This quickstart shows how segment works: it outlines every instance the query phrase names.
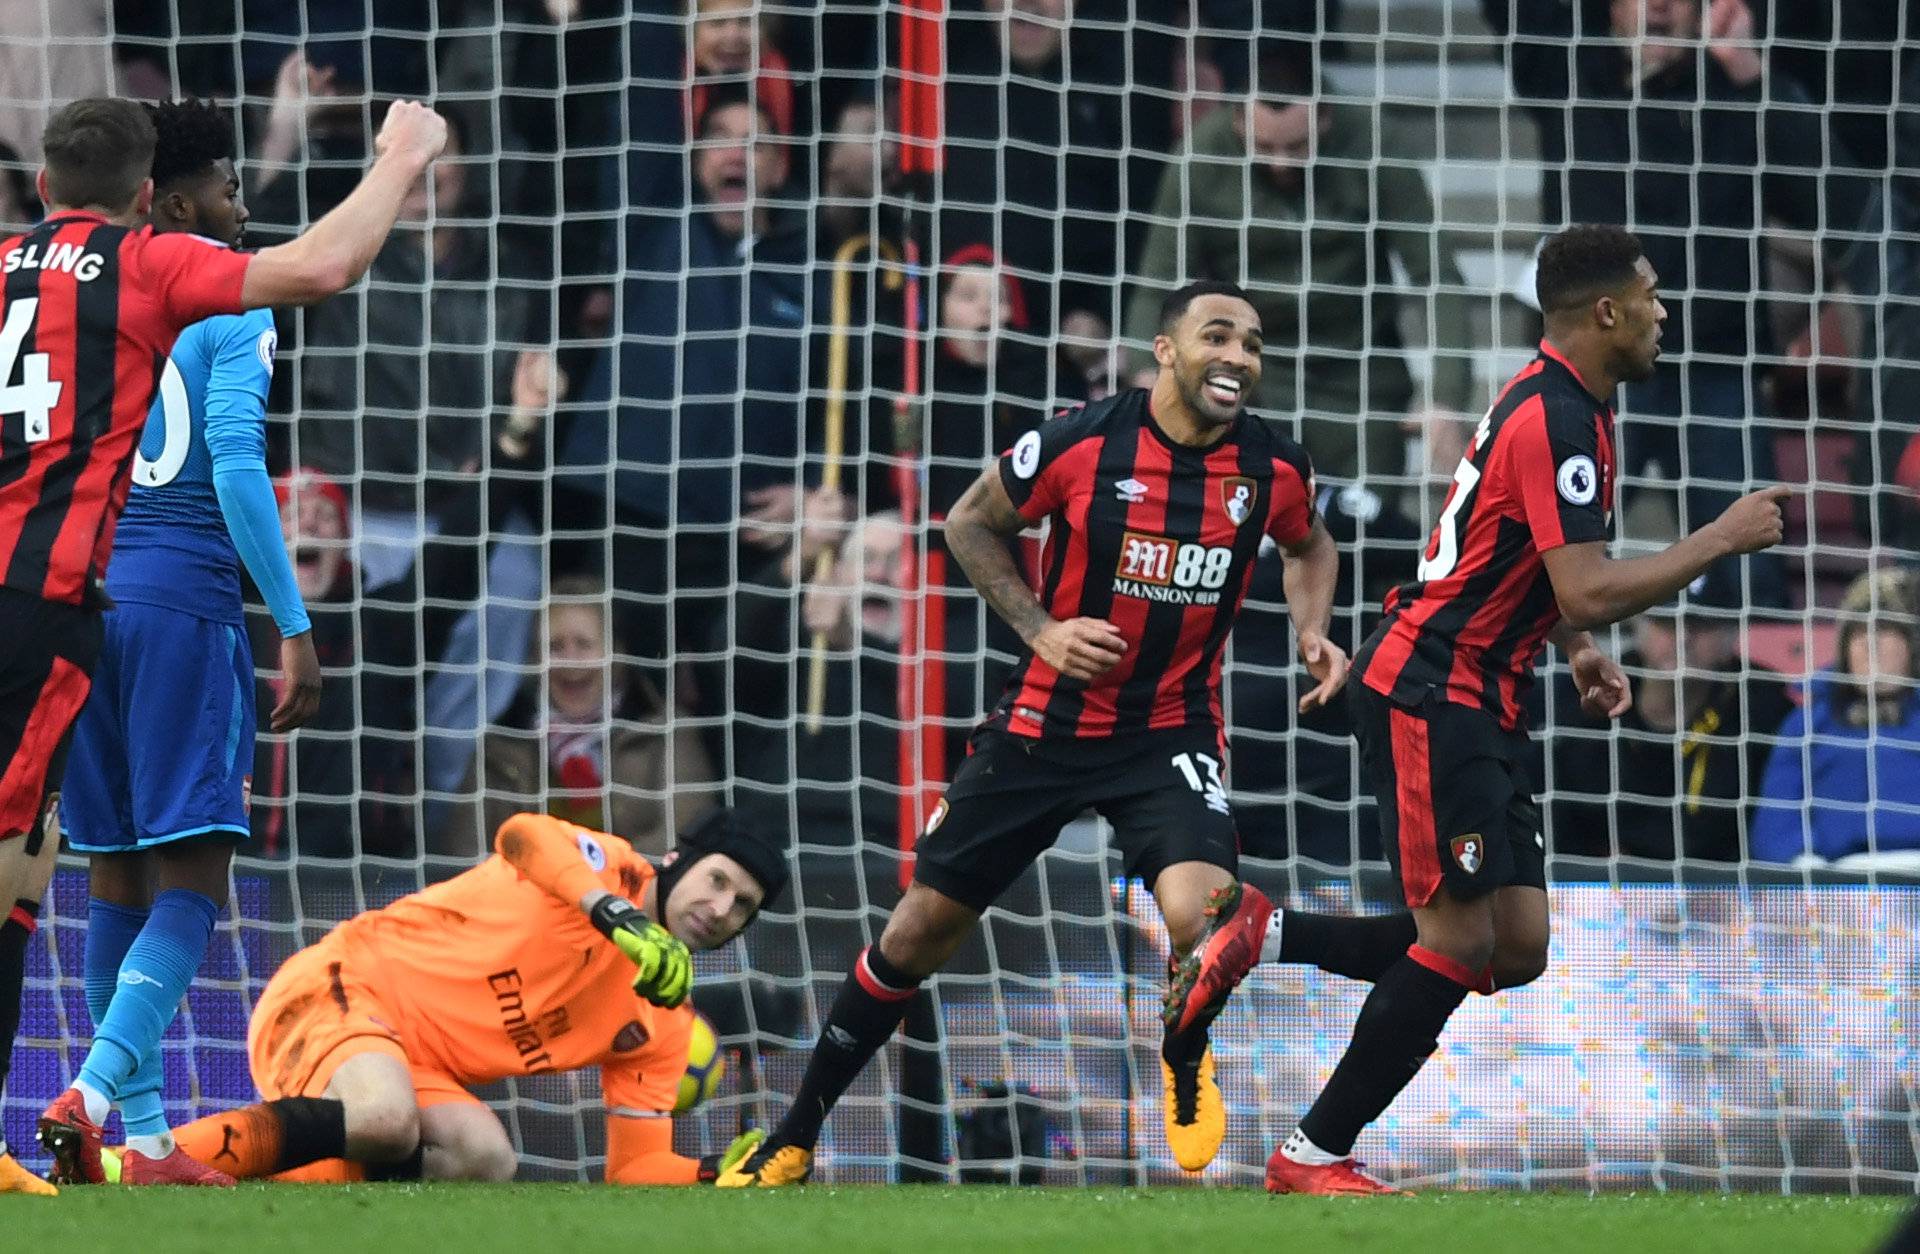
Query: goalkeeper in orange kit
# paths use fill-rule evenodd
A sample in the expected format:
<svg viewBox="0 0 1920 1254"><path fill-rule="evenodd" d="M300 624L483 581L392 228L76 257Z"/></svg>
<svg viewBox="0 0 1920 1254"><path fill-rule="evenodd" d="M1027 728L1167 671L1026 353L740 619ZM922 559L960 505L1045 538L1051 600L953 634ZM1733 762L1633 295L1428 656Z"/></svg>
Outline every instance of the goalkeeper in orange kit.
<svg viewBox="0 0 1920 1254"><path fill-rule="evenodd" d="M618 1184L690 1184L708 1180L759 1142L757 1131L739 1138L726 1154L688 1159L671 1151L671 1116L687 1057L693 1010L683 1004L692 980L688 948L712 949L735 937L783 888L788 874L784 853L722 809L688 830L659 871L621 839L541 815L516 814L500 827L492 857L450 880L344 922L316 944L295 954L271 979L251 1018L247 1041L253 1078L265 1102L205 1118L175 1131L176 1142L193 1158L233 1175L315 1181L402 1179L506 1180L515 1175L517 1156L502 1123L469 1089L515 1076L599 1066L608 1118L606 1180Z"/></svg>

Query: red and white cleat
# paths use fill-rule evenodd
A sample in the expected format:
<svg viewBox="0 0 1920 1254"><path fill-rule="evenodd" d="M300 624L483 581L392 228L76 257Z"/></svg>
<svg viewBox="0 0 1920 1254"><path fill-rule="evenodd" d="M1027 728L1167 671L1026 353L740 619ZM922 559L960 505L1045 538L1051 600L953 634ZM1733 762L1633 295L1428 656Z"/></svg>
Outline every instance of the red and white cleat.
<svg viewBox="0 0 1920 1254"><path fill-rule="evenodd" d="M52 1156L54 1164L48 1178L57 1185L105 1183L101 1154L103 1131L88 1116L83 1098L76 1089L70 1088L54 1100L39 1119L36 1137L43 1148Z"/></svg>
<svg viewBox="0 0 1920 1254"><path fill-rule="evenodd" d="M1306 1165L1287 1158L1282 1150L1276 1149L1270 1158L1266 1169L1265 1186L1269 1193L1332 1196L1372 1196L1383 1195L1410 1196L1410 1192L1394 1188L1364 1172L1363 1165L1351 1156L1326 1165Z"/></svg>
<svg viewBox="0 0 1920 1254"><path fill-rule="evenodd" d="M1196 1027L1204 1029L1224 1005L1232 991L1257 962L1273 907L1266 895L1253 885L1238 882L1213 892L1205 909L1211 921L1204 936L1173 974L1163 1005L1163 1021L1169 1035L1184 1033Z"/></svg>
<svg viewBox="0 0 1920 1254"><path fill-rule="evenodd" d="M156 1159L132 1149L122 1150L120 1157L120 1182L125 1185L144 1186L188 1186L236 1188L236 1180L226 1173L204 1165L177 1148L166 1156Z"/></svg>

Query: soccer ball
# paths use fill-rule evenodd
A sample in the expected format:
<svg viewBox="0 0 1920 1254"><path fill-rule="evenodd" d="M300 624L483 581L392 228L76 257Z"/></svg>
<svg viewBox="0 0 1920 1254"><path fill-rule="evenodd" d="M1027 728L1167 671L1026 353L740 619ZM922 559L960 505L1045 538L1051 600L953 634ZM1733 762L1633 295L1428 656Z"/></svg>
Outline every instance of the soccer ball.
<svg viewBox="0 0 1920 1254"><path fill-rule="evenodd" d="M682 1113L692 1110L714 1094L724 1073L725 1066L713 1028L705 1017L695 1011L689 1040L687 1067L679 1081L674 1113Z"/></svg>

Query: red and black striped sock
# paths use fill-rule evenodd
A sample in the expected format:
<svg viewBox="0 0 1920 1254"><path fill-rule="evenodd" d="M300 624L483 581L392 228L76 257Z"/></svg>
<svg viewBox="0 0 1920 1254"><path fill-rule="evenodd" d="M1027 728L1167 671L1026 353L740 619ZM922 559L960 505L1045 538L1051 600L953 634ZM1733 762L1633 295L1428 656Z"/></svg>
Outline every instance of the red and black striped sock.
<svg viewBox="0 0 1920 1254"><path fill-rule="evenodd" d="M830 1110L897 1027L920 984L920 978L901 972L888 963L876 945L861 951L834 1002L800 1084L793 1106L768 1140L770 1146L797 1145L811 1150Z"/></svg>
<svg viewBox="0 0 1920 1254"><path fill-rule="evenodd" d="M1380 1116L1417 1073L1437 1047L1438 1036L1451 1016L1478 981L1476 972L1415 944L1381 975L1363 1005L1348 1049L1317 1100L1300 1122L1299 1131L1321 1151L1338 1156L1349 1155L1360 1131Z"/></svg>

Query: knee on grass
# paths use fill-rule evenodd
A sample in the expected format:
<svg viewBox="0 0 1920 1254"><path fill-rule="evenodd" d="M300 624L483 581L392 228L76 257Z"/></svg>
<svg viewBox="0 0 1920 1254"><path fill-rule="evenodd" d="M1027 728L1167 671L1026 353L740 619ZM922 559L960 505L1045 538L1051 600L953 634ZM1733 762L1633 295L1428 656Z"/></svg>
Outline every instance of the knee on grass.
<svg viewBox="0 0 1920 1254"><path fill-rule="evenodd" d="M410 1103L382 1103L358 1107L348 1106L346 1113L346 1137L348 1156L356 1161L370 1163L394 1163L406 1160L420 1145L420 1118L418 1109Z"/></svg>

